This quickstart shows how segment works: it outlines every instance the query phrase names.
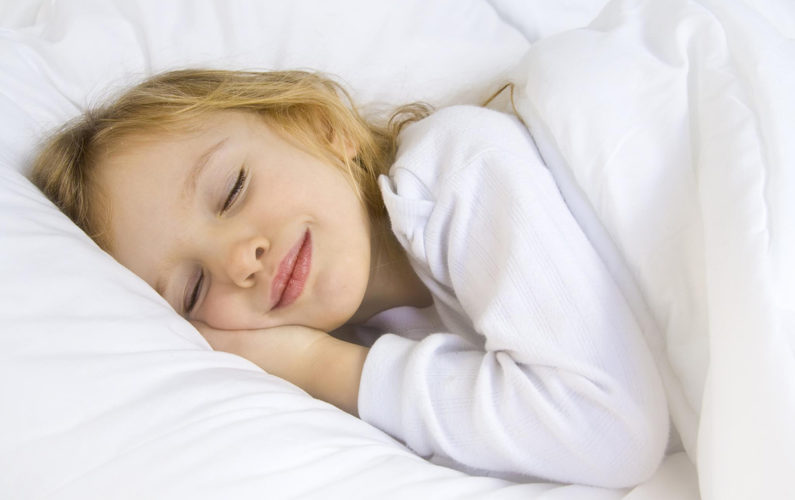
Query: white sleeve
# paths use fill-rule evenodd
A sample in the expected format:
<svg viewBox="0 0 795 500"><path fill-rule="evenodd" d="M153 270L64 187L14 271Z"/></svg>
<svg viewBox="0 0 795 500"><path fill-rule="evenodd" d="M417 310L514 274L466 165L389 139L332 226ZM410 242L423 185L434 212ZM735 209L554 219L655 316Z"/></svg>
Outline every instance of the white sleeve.
<svg viewBox="0 0 795 500"><path fill-rule="evenodd" d="M432 334L419 342L387 334L374 343L366 361L360 387L359 408L361 417L397 437L422 456L443 455L467 467L510 477L517 475L617 488L636 484L654 473L667 443L668 417L663 390L640 330L623 296L563 202L551 177L527 137L527 151L485 150L433 187L418 179L410 169L393 168L392 180L382 179L382 186L395 231L414 261L452 292L482 338L478 343L452 332ZM395 190L396 184L414 184L407 197Z"/></svg>

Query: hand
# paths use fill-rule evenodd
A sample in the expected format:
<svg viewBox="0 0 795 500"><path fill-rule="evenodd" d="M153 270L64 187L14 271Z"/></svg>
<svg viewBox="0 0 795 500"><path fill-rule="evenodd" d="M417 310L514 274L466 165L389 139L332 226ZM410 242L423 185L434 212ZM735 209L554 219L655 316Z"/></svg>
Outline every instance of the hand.
<svg viewBox="0 0 795 500"><path fill-rule="evenodd" d="M239 355L253 362L269 373L284 379L300 387L314 397L327 401L355 415L358 410L358 397L359 383L365 359L369 349L337 339L322 331L302 326L284 326L255 330L218 330L195 320L194 325L214 349Z"/></svg>
<svg viewBox="0 0 795 500"><path fill-rule="evenodd" d="M205 338L214 350L227 352L241 356L253 362L269 373L285 379L303 388L307 385L308 372L311 365L314 344L328 335L324 332L303 326L291 325L255 330L219 330L195 320L193 324Z"/></svg>

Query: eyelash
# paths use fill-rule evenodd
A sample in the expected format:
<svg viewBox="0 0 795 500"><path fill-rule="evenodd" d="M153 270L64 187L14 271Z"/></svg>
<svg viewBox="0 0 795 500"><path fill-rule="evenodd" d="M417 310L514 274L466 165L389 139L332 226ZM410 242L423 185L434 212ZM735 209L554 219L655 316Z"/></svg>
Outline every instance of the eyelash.
<svg viewBox="0 0 795 500"><path fill-rule="evenodd" d="M241 169L235 183L230 191L221 208L220 215L222 215L230 209L238 199L247 179L247 173L245 169ZM185 310L186 314L189 314L193 309L198 301L204 279L204 272L200 270L200 274L195 286L188 297L186 297Z"/></svg>
<svg viewBox="0 0 795 500"><path fill-rule="evenodd" d="M201 290L201 286L204 280L204 272L200 270L200 274L195 286L190 294L187 298L185 306L185 313L188 314L192 311L196 304Z"/></svg>
<svg viewBox="0 0 795 500"><path fill-rule="evenodd" d="M247 178L247 173L245 169L241 169L239 173L238 177L234 185L230 191L228 196L224 202L220 211L221 215L230 209L235 202L238 198L243 189L245 182Z"/></svg>

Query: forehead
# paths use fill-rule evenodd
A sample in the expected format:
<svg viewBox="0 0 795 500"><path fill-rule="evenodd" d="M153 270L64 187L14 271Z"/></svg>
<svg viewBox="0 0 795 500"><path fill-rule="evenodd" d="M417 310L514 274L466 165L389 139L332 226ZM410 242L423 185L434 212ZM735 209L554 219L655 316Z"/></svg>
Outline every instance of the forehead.
<svg viewBox="0 0 795 500"><path fill-rule="evenodd" d="M95 161L94 175L98 185L112 202L123 201L131 197L139 198L137 191L142 189L149 190L156 187L173 189L180 186L188 172L209 148L224 138L232 136L245 139L251 134L252 121L259 118L248 113L227 111L210 113L199 118L176 124L163 129L126 133L109 143Z"/></svg>

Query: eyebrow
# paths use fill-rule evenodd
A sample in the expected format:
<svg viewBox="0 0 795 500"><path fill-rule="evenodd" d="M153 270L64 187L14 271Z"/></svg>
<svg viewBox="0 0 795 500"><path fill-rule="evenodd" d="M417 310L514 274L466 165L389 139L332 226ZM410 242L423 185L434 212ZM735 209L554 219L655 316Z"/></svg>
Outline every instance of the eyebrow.
<svg viewBox="0 0 795 500"><path fill-rule="evenodd" d="M228 141L228 136L213 145L198 157L196 161L187 174L183 191L183 199L189 199L193 197L195 193L198 181L213 155Z"/></svg>

